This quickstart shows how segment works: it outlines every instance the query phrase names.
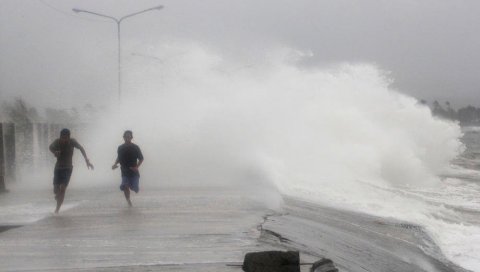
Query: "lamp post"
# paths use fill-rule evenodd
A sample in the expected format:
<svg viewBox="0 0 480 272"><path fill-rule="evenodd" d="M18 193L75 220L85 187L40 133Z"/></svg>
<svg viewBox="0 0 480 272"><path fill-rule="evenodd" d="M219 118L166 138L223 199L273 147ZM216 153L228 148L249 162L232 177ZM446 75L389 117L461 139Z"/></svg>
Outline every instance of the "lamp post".
<svg viewBox="0 0 480 272"><path fill-rule="evenodd" d="M98 16L107 18L112 20L117 24L118 58L118 97L120 101L121 99L121 95L122 91L121 84L122 80L121 77L122 73L121 66L121 33L120 28L121 22L125 19L132 17L139 14L147 12L153 10L159 10L163 8L163 7L164 6L161 5L157 6L140 11L126 15L120 18L117 18L110 16L94 12L81 9L73 8L72 10L77 13L82 13L80 12L92 14Z"/></svg>

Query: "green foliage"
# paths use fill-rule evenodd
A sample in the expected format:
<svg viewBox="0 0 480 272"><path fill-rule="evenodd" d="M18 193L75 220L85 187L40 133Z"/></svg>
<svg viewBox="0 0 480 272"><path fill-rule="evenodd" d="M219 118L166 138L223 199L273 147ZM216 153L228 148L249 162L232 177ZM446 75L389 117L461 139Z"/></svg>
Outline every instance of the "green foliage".
<svg viewBox="0 0 480 272"><path fill-rule="evenodd" d="M471 125L480 126L480 108L477 108L470 105L466 107L461 108L457 110L452 109L450 104L447 100L443 108L438 102L439 101L434 101L431 108L432 110L432 114L445 119L459 121L461 125Z"/></svg>
<svg viewBox="0 0 480 272"><path fill-rule="evenodd" d="M74 108L68 109L70 110L64 109L59 109L47 108L45 111L45 118L48 123L67 124L74 124L80 121L80 115L76 109Z"/></svg>
<svg viewBox="0 0 480 272"><path fill-rule="evenodd" d="M30 124L36 122L38 122L40 118L36 109L27 104L24 100L20 98L16 98L11 104L5 103L2 105L4 110L3 111L8 122L9 121L18 124Z"/></svg>
<svg viewBox="0 0 480 272"><path fill-rule="evenodd" d="M21 98L14 99L16 100L4 102L0 105L0 121L12 122L20 126L24 126L30 124L44 122L54 124L60 124L69 125L78 124L82 122L88 121L93 118L98 114L98 109L89 104L85 105L84 108L79 111L73 107L69 109L63 109L47 108L41 111L45 114L40 115L38 110L29 104Z"/></svg>

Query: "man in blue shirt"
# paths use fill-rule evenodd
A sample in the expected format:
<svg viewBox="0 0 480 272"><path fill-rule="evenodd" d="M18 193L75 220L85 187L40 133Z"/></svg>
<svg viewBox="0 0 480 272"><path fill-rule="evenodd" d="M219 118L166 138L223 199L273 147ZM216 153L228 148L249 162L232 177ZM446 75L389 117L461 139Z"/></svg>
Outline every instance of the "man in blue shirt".
<svg viewBox="0 0 480 272"><path fill-rule="evenodd" d="M130 190L132 190L137 194L139 190L139 179L140 177L138 169L143 162L144 158L142 153L138 145L132 143L133 135L132 131L128 130L124 132L123 137L125 143L119 146L117 150L117 158L115 162L112 167L112 169L118 168L119 162L121 167L122 182L120 186L120 190L124 192L125 197L129 206L132 207L132 204L130 198Z"/></svg>

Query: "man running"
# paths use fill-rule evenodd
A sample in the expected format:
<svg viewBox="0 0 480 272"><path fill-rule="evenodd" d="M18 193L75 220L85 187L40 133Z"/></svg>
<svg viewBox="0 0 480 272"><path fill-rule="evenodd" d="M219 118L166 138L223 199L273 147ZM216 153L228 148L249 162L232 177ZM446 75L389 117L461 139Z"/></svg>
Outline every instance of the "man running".
<svg viewBox="0 0 480 272"><path fill-rule="evenodd" d="M137 194L139 190L139 179L140 177L138 169L143 162L144 158L140 149L138 145L132 143L133 135L132 131L128 130L124 132L123 137L125 143L119 146L117 150L117 157L115 162L111 168L115 170L120 162L121 170L122 182L119 189L123 191L129 207L132 207L132 203L130 199L130 190L132 190Z"/></svg>
<svg viewBox="0 0 480 272"><path fill-rule="evenodd" d="M54 155L57 159L55 166L54 173L54 177L53 181L55 198L57 202L55 212L57 215L64 200L65 194L66 189L69 183L73 168L72 159L74 151L74 147L80 150L86 162L88 168L93 170L94 166L90 163L88 158L84 149L74 138L70 138L70 130L63 128L60 133L60 138L53 141L49 148Z"/></svg>

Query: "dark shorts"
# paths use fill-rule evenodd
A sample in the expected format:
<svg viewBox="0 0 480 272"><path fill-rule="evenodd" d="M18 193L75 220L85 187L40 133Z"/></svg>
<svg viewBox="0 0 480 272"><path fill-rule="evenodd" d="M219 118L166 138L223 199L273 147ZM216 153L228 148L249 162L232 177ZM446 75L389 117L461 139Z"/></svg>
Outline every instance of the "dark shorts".
<svg viewBox="0 0 480 272"><path fill-rule="evenodd" d="M122 182L119 189L123 191L125 188L126 187L130 188L130 190L135 191L133 192L138 193L139 189L139 176L130 176L132 177L126 176L122 176Z"/></svg>
<svg viewBox="0 0 480 272"><path fill-rule="evenodd" d="M54 170L54 176L53 180L54 190L55 193L58 192L59 186L63 184L66 188L68 186L72 172L73 168L59 168Z"/></svg>

